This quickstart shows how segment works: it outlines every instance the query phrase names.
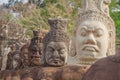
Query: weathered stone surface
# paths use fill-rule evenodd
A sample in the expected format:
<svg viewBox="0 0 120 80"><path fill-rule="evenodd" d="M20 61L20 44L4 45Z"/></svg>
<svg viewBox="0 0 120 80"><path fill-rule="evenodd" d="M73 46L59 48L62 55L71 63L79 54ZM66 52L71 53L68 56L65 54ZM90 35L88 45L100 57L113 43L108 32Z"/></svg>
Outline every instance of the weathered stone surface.
<svg viewBox="0 0 120 80"><path fill-rule="evenodd" d="M69 38L66 33L66 29L68 24L68 20L66 19L58 18L54 18L56 19L49 19L48 21L50 25L51 29L50 30L46 35L43 40L43 57L42 55L43 59L44 65L51 66L63 66L65 65L67 60L68 52L69 46L68 48L69 44Z"/></svg>
<svg viewBox="0 0 120 80"><path fill-rule="evenodd" d="M73 36L72 40L71 55L74 59L74 62L67 62L70 64L90 65L94 63L97 60L101 58L106 57L106 56L115 54L115 26L113 21L110 16L109 16L104 12L105 9L103 8L101 8L105 6L102 6L100 9L98 5L100 0L82 0L82 1L85 5L82 6L83 8L79 14L77 20L76 19L76 24L74 28ZM106 4L106 6L108 6L110 2L110 0L101 0L101 5ZM103 11L101 11L102 9Z"/></svg>
<svg viewBox="0 0 120 80"><path fill-rule="evenodd" d="M9 69L17 69L18 67L19 64L20 66L20 58L19 57L20 51L17 51L16 49L16 45L14 44L13 43L10 47L11 51L8 53L7 58L7 62L6 67L7 71Z"/></svg>
<svg viewBox="0 0 120 80"><path fill-rule="evenodd" d="M106 58L104 58L100 60L99 60L94 64L93 64L89 70L84 74L86 75L84 75L82 80L120 80L120 75L119 77L120 73L120 55L113 55L115 56L110 56Z"/></svg>
<svg viewBox="0 0 120 80"><path fill-rule="evenodd" d="M1 71L0 74L0 80L81 80L82 76L86 70L88 68L84 67L76 66L72 65L74 66L70 66L56 67L44 67L46 66L42 67L35 67L29 68L18 70L11 70Z"/></svg>
<svg viewBox="0 0 120 80"><path fill-rule="evenodd" d="M82 9L87 11L88 10L99 10L109 16L109 5L111 2L111 0L81 0L82 5L81 3L82 7Z"/></svg>
<svg viewBox="0 0 120 80"><path fill-rule="evenodd" d="M33 30L34 37L31 39L31 42L28 48L28 56L30 64L29 66L36 66L41 65L41 61L42 51L42 47L43 47L41 42L40 31L37 31Z"/></svg>
<svg viewBox="0 0 120 80"><path fill-rule="evenodd" d="M46 30L35 30L33 31L34 37L30 40L32 41L28 41L21 49L20 57L22 62L22 68L28 67L37 66L41 65L41 57L42 53L43 49L42 51L43 47L43 43L42 42L44 35L45 37L45 33L46 35L48 31Z"/></svg>

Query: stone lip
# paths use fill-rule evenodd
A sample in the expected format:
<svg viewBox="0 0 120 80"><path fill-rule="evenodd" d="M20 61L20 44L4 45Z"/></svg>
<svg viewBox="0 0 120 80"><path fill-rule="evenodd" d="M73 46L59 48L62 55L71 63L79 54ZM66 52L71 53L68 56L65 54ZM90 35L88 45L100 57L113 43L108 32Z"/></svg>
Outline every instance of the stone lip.
<svg viewBox="0 0 120 80"><path fill-rule="evenodd" d="M82 48L82 50L86 51L90 51L97 52L99 51L97 46L95 45L84 45Z"/></svg>

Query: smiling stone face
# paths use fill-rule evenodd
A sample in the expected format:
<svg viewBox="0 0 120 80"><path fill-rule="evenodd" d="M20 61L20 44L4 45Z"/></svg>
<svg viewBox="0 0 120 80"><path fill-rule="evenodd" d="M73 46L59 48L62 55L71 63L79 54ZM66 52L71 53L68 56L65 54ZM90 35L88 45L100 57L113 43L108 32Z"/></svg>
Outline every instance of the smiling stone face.
<svg viewBox="0 0 120 80"><path fill-rule="evenodd" d="M76 51L80 58L80 59L85 58L99 58L106 57L106 55L108 47L108 41L109 37L108 32L106 26L102 23L98 21L87 20L82 22L81 21L81 25L80 23L78 30L77 28L76 37Z"/></svg>
<svg viewBox="0 0 120 80"><path fill-rule="evenodd" d="M50 42L47 46L45 54L45 59L47 64L51 66L63 66L66 62L67 58L67 54L68 50L67 52L67 47L65 43L63 42L52 42L54 41Z"/></svg>

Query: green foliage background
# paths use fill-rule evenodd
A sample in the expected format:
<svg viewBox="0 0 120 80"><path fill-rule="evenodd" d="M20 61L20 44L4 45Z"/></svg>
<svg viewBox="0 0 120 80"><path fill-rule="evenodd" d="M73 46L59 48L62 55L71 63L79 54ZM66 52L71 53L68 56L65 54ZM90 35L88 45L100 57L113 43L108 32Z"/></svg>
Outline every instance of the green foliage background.
<svg viewBox="0 0 120 80"><path fill-rule="evenodd" d="M116 43L120 43L120 4L120 0L119 1L119 2L116 2L116 0L112 0L112 3L110 5L110 16L111 16L115 23L116 29Z"/></svg>
<svg viewBox="0 0 120 80"><path fill-rule="evenodd" d="M30 12L31 14L28 15L24 17L19 20L20 24L25 28L27 28L28 32L28 33L26 34L31 35L31 31L30 30L36 29L40 28L38 29L49 29L48 19L50 18L54 18L59 16L63 18L66 18L70 20L69 23L68 30L68 34L71 35L71 33L74 23L74 21L77 15L78 11L78 7L80 7L80 0L45 0L43 4L41 6L37 6L37 8L36 8L31 11ZM29 10L28 12L29 14Z"/></svg>

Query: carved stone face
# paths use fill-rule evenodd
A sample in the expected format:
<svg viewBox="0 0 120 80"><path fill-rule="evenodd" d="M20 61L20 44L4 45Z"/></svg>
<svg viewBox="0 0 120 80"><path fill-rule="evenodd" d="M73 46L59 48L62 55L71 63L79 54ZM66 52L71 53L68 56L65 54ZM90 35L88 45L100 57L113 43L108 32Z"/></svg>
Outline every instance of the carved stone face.
<svg viewBox="0 0 120 80"><path fill-rule="evenodd" d="M41 63L41 53L42 55L41 51L41 47L37 45L33 45L30 51L29 52L28 56L30 61L30 64L31 66L34 65L32 66L36 65L40 65ZM39 43L39 45L40 45L40 44Z"/></svg>
<svg viewBox="0 0 120 80"><path fill-rule="evenodd" d="M67 54L68 50L67 52L67 47L65 43L63 42L53 42L53 41L49 43L46 48L45 57L46 63L51 66L63 66L66 62L67 58Z"/></svg>
<svg viewBox="0 0 120 80"><path fill-rule="evenodd" d="M93 21L88 20L81 22L81 23L78 28L76 34L76 50L78 55L79 53L79 57L82 58L99 58L106 57L106 55L108 47L108 41L109 39L107 27L102 23L97 21Z"/></svg>

